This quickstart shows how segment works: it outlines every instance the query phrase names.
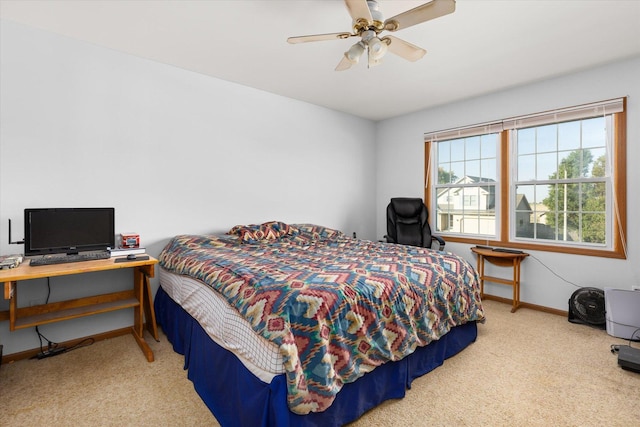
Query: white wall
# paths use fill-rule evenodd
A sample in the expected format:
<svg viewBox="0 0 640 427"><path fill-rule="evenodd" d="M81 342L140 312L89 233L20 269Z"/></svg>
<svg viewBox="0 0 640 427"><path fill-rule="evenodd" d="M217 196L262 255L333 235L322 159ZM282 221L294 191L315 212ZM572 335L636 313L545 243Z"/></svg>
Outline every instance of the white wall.
<svg viewBox="0 0 640 427"><path fill-rule="evenodd" d="M0 32L0 254L21 253L24 247L8 244L7 223L12 218L14 240L23 238L23 209L29 207L114 206L116 211L116 232L137 231L151 255L156 256L171 236L181 233L224 232L234 225L274 220L318 223L366 238L375 238L374 149L375 123L363 119L65 38L2 20ZM126 311L42 326L39 330L52 341L62 341L131 325L133 315ZM52 279L51 301L102 291L113 291L128 287L129 274L115 272L82 277ZM0 338L5 355L39 346L34 330L8 331L8 322L0 322ZM45 281L34 281L19 285L21 306L42 300L47 294ZM8 309L8 302L0 299L0 311Z"/></svg>
<svg viewBox="0 0 640 427"><path fill-rule="evenodd" d="M625 96L629 96L627 103L628 231L628 258L624 260L568 255L528 250L533 255L522 264L521 301L567 311L569 297L578 287L591 286L600 288L611 287L630 289L633 284L640 284L640 227L635 215L640 209L640 199L634 195L640 180L640 168L636 167L640 160L640 77L640 57L597 68L431 109L377 123L376 142L377 159L376 212L382 213L392 196L423 197L424 163L423 133L467 125L471 125L520 115ZM511 298L511 287L488 283L485 292L507 298ZM448 243L446 248L465 257L476 264L468 245ZM378 236L384 235L386 231L384 215L377 215L376 227ZM487 273L509 277L512 272L496 267L487 267Z"/></svg>

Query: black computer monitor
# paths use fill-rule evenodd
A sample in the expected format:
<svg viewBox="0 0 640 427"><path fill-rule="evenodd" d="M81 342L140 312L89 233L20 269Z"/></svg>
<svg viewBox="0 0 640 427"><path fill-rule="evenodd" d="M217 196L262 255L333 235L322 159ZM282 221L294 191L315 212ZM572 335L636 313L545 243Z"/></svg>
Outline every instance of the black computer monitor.
<svg viewBox="0 0 640 427"><path fill-rule="evenodd" d="M53 254L74 254L85 251L107 250L113 248L115 244L114 221L114 208L29 208L24 210L25 246L25 256L29 256Z"/></svg>

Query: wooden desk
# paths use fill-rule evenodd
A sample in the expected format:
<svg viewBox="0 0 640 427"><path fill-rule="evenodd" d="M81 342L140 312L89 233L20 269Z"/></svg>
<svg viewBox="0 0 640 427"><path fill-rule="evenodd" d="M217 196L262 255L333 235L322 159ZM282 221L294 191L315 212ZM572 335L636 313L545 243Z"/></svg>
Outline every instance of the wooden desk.
<svg viewBox="0 0 640 427"><path fill-rule="evenodd" d="M150 256L149 259L116 263L114 257L110 259L31 267L27 259L17 268L0 270L0 282L4 282L4 298L10 300L9 311L0 312L0 320L9 320L10 331L51 323L128 308L134 308L134 323L131 332L149 362L154 362L154 355L144 338L144 321L146 316L147 328L155 339L159 340L154 310L152 305L149 278L154 277L155 265L159 262ZM23 281L49 277L63 276L111 270L117 269L133 269L133 289L129 290L27 307L18 307L18 281Z"/></svg>
<svg viewBox="0 0 640 427"><path fill-rule="evenodd" d="M509 285L513 287L513 303L511 311L513 313L519 308L520 302L520 265L523 259L530 255L527 253L512 253L495 251L488 249L472 247L470 250L478 255L477 264L477 268L479 276L481 297L484 297L484 281L486 280L497 283ZM485 275L485 260L495 265L506 267L512 266L513 270L513 279L511 280Z"/></svg>

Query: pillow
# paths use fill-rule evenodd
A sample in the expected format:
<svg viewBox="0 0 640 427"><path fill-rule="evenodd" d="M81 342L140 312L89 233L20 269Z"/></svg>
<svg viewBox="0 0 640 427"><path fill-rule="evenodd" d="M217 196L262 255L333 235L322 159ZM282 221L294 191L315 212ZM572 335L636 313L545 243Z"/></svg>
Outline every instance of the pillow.
<svg viewBox="0 0 640 427"><path fill-rule="evenodd" d="M266 240L276 240L289 235L294 235L299 232L296 228L284 223L277 221L272 221L261 224L241 225L235 226L226 233L239 236L241 243L257 243Z"/></svg>
<svg viewBox="0 0 640 427"><path fill-rule="evenodd" d="M304 234L313 239L319 240L320 239L333 239L339 237L346 237L341 231L318 225L312 224L295 224L291 226L296 228L300 232L298 233Z"/></svg>

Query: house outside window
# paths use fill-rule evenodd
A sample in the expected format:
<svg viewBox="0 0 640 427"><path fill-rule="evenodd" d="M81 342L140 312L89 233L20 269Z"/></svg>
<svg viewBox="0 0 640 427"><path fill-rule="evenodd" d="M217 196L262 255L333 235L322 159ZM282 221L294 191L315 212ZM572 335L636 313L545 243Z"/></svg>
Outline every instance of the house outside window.
<svg viewBox="0 0 640 427"><path fill-rule="evenodd" d="M497 197L498 158L500 135L490 125L455 131L450 134L439 134L444 139L431 145L431 152L435 160L432 170L437 171L437 178L430 206L436 206L435 217L435 230L440 233L468 236L480 235L495 238L497 231L496 209Z"/></svg>
<svg viewBox="0 0 640 427"><path fill-rule="evenodd" d="M624 238L626 231L626 130L625 99L618 99L503 120L498 122L432 133L425 135L426 186L425 197L431 209L434 229L450 241L477 243L622 258L626 257Z"/></svg>

